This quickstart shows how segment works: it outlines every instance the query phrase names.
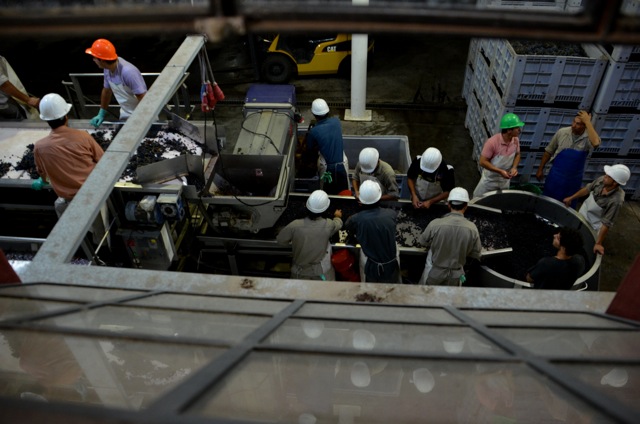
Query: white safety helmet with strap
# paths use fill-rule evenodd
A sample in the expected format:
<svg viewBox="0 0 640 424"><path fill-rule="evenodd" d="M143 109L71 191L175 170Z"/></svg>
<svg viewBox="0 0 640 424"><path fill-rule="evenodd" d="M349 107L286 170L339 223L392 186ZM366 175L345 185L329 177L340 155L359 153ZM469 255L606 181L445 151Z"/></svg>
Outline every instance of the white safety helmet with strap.
<svg viewBox="0 0 640 424"><path fill-rule="evenodd" d="M368 180L364 181L360 187L359 194L360 194L359 199L362 204L368 205L373 204L379 201L382 195L382 191L379 183L372 180Z"/></svg>
<svg viewBox="0 0 640 424"><path fill-rule="evenodd" d="M326 192L322 190L315 190L309 197L306 203L306 206L309 211L313 213L323 213L328 209L330 204L330 200Z"/></svg>
<svg viewBox="0 0 640 424"><path fill-rule="evenodd" d="M329 113L329 108L327 103L324 99L318 98L313 101L312 104L311 110L314 115L319 116L323 116Z"/></svg>
<svg viewBox="0 0 640 424"><path fill-rule="evenodd" d="M426 149L422 155L420 161L420 167L422 171L429 173L435 172L441 164L442 160L442 155L438 148L429 147L431 148Z"/></svg>
<svg viewBox="0 0 640 424"><path fill-rule="evenodd" d="M605 165L604 168L605 174L612 178L616 182L621 186L626 185L629 179L631 174L629 168L622 164L616 164L612 166Z"/></svg>
<svg viewBox="0 0 640 424"><path fill-rule="evenodd" d="M40 111L40 118L46 121L50 121L62 118L66 116L73 105L67 103L61 96L55 93L51 93L46 95L41 99L39 107Z"/></svg>
<svg viewBox="0 0 640 424"><path fill-rule="evenodd" d="M449 192L448 201L455 204L468 203L470 199L469 200L469 195L467 190L461 187L455 187Z"/></svg>
<svg viewBox="0 0 640 424"><path fill-rule="evenodd" d="M368 173L372 173L378 165L379 153L377 149L370 147L362 149L359 155L359 161L362 172Z"/></svg>

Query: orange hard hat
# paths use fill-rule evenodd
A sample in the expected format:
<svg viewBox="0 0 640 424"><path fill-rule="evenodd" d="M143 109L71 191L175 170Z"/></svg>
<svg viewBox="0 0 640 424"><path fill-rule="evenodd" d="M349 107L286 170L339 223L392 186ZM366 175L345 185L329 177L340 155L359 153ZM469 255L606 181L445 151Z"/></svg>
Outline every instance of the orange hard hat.
<svg viewBox="0 0 640 424"><path fill-rule="evenodd" d="M105 39L98 39L93 43L91 48L86 49L86 53L91 55L99 59L104 60L114 60L118 58L115 48L111 42Z"/></svg>

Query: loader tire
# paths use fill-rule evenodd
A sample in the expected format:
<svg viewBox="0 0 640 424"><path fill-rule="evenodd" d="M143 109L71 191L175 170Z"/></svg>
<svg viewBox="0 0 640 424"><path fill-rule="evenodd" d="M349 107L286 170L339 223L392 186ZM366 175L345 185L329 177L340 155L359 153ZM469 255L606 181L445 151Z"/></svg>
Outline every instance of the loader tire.
<svg viewBox="0 0 640 424"><path fill-rule="evenodd" d="M277 84L281 84L289 82L294 77L294 63L286 56L278 54L274 54L266 57L263 63L262 68L263 77L266 82Z"/></svg>

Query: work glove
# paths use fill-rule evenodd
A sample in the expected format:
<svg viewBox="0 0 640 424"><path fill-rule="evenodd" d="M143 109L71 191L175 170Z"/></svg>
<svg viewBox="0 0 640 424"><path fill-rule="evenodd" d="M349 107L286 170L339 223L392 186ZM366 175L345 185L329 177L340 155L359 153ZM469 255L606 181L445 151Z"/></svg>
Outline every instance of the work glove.
<svg viewBox="0 0 640 424"><path fill-rule="evenodd" d="M45 180L44 182L40 176L39 178L33 181L31 187L35 190L40 190L45 187L49 186L49 185Z"/></svg>
<svg viewBox="0 0 640 424"><path fill-rule="evenodd" d="M107 111L106 110L101 108L97 116L96 116L90 120L90 123L93 127L98 128L103 122Z"/></svg>

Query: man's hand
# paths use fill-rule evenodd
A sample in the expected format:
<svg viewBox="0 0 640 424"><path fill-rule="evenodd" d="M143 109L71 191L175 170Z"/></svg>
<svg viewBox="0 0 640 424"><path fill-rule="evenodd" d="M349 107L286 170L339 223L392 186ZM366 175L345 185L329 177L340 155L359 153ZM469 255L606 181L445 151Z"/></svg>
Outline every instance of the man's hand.
<svg viewBox="0 0 640 424"><path fill-rule="evenodd" d="M536 178L538 181L542 181L544 178L544 174L543 170L539 169L536 173Z"/></svg>
<svg viewBox="0 0 640 424"><path fill-rule="evenodd" d="M510 179L511 178L509 172L503 169L500 169L498 172L502 177L506 179Z"/></svg>
<svg viewBox="0 0 640 424"><path fill-rule="evenodd" d="M422 203L419 199L417 195L413 195L412 198L412 203L414 208L417 209L421 208L422 207Z"/></svg>
<svg viewBox="0 0 640 424"><path fill-rule="evenodd" d="M516 167L514 167L510 169L508 173L509 174L509 178L512 178L518 175L518 172Z"/></svg>
<svg viewBox="0 0 640 424"><path fill-rule="evenodd" d="M342 213L341 209L336 209L334 213L334 217L341 218L342 218Z"/></svg>
<svg viewBox="0 0 640 424"><path fill-rule="evenodd" d="M595 244L593 249L594 253L601 254L599 255L604 255L604 248L602 244Z"/></svg>
<svg viewBox="0 0 640 424"><path fill-rule="evenodd" d="M591 123L591 115L587 112L584 110L580 110L577 115L584 124L586 125L589 123Z"/></svg>
<svg viewBox="0 0 640 424"><path fill-rule="evenodd" d="M49 186L49 184L47 182L43 181L41 177L39 177L39 178L33 181L31 185L31 188L37 191L38 191L45 187Z"/></svg>
<svg viewBox="0 0 640 424"><path fill-rule="evenodd" d="M106 110L101 108L97 116L96 116L90 120L90 123L93 127L98 128L103 122L106 115Z"/></svg>
<svg viewBox="0 0 640 424"><path fill-rule="evenodd" d="M572 197L567 197L563 199L563 203L568 207L572 206L571 205L572 200L573 201Z"/></svg>

